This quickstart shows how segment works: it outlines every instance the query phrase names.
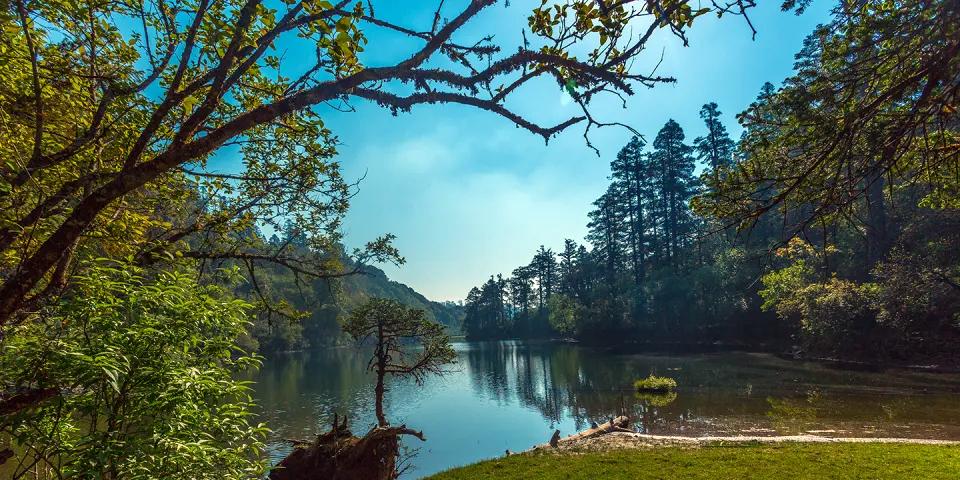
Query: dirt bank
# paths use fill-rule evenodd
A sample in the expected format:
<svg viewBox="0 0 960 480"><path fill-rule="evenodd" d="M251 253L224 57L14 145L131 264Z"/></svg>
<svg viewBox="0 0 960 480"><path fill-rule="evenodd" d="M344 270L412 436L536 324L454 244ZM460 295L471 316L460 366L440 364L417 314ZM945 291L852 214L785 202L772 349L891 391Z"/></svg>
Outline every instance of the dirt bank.
<svg viewBox="0 0 960 480"><path fill-rule="evenodd" d="M626 448L647 448L663 446L687 446L694 447L718 443L771 443L794 442L819 443L897 443L943 445L960 445L960 441L928 439L894 438L848 438L826 437L814 435L766 436L706 436L700 437L666 436L621 432L614 432L601 435L563 443L558 446L557 451L602 451Z"/></svg>

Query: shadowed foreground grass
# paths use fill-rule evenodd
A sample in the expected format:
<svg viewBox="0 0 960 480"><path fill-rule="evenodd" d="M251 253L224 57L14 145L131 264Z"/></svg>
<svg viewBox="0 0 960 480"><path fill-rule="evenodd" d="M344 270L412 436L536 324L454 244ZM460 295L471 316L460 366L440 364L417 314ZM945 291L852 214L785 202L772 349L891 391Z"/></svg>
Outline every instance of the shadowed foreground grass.
<svg viewBox="0 0 960 480"><path fill-rule="evenodd" d="M825 479L960 479L960 446L862 443L840 443L824 444L784 443L780 444L717 444L700 447L659 447L565 454L543 453L525 454L490 460L441 473L429 478L437 480L472 479L703 479Z"/></svg>

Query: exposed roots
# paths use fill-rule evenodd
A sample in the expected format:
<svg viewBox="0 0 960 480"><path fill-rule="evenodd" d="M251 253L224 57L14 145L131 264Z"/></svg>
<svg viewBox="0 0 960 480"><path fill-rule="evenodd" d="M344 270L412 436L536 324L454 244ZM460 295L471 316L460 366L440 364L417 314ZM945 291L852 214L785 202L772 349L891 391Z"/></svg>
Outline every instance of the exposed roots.
<svg viewBox="0 0 960 480"><path fill-rule="evenodd" d="M391 480L397 478L397 460L399 453L399 441L401 435L409 435L425 440L421 432L409 429L404 426L394 427L374 427L363 437L355 437L348 428L346 418L341 424L336 416L330 431L320 435L312 442L293 441L296 448L273 469L268 477L272 480L343 480L352 479Z"/></svg>

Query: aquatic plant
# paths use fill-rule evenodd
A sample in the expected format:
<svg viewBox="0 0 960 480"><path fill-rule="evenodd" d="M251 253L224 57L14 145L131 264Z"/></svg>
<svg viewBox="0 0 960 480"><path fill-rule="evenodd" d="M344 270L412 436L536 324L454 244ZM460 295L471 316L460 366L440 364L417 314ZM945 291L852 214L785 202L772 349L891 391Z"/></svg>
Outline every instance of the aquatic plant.
<svg viewBox="0 0 960 480"><path fill-rule="evenodd" d="M639 379L634 382L634 387L638 392L661 393L672 392L677 387L677 383L673 378L655 376L651 374L651 375L644 379Z"/></svg>

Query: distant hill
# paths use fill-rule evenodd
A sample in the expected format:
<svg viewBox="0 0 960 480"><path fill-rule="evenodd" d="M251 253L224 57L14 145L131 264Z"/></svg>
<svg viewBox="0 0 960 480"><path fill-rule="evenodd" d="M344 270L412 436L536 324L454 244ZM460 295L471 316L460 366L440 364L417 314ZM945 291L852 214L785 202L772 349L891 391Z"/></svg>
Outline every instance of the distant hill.
<svg viewBox="0 0 960 480"><path fill-rule="evenodd" d="M347 276L331 281L311 279L298 283L290 270L271 264L262 264L258 278L260 290L273 300L305 314L305 318L294 320L262 310L255 318L249 330L249 334L239 340L246 350L257 350L264 353L307 349L347 343L351 341L341 331L340 320L355 307L374 297L394 299L408 306L424 310L429 318L446 326L451 335L461 334L464 314L463 306L450 302L433 302L407 285L391 280L381 269L371 266L362 266L363 273ZM240 296L253 297L253 285L246 283L237 289ZM355 265L344 255L342 259L345 269L350 270Z"/></svg>
<svg viewBox="0 0 960 480"><path fill-rule="evenodd" d="M461 328L464 311L462 306L452 302L438 302L432 301L405 284L389 279L385 272L378 268L370 266L364 266L364 274L348 276L341 280L341 300L348 311L350 307L363 303L367 298L377 297L394 299L408 306L425 310L431 319L447 326L449 331L454 334L458 334Z"/></svg>

